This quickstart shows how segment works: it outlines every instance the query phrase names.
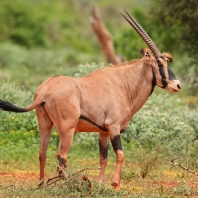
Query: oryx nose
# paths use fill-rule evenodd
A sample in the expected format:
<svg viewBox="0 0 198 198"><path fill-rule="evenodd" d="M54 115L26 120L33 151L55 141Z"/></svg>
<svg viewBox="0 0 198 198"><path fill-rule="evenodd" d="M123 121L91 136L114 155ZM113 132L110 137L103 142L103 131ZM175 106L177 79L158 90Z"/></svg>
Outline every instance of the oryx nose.
<svg viewBox="0 0 198 198"><path fill-rule="evenodd" d="M180 90L181 88L180 84L177 84L177 86Z"/></svg>
<svg viewBox="0 0 198 198"><path fill-rule="evenodd" d="M175 87L176 85L178 89L181 89L181 84L179 80L175 80Z"/></svg>

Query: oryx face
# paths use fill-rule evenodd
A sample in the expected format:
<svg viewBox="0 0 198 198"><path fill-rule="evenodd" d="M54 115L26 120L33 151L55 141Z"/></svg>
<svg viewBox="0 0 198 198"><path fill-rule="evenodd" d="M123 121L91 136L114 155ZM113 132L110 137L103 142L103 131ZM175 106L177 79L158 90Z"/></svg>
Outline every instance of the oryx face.
<svg viewBox="0 0 198 198"><path fill-rule="evenodd" d="M171 92L178 92L181 88L180 81L175 77L173 73L168 66L167 58L162 55L160 58L157 58L157 67L155 69L156 81L156 85L162 88L170 91Z"/></svg>

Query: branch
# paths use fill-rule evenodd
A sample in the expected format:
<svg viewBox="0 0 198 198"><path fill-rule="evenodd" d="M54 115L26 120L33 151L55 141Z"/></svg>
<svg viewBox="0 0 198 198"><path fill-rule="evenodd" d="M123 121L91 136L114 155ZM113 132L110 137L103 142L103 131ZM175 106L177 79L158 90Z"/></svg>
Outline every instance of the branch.
<svg viewBox="0 0 198 198"><path fill-rule="evenodd" d="M123 57L116 56L114 48L114 43L113 45L112 37L110 33L106 27L105 26L100 16L99 12L97 8L93 8L91 12L91 15L90 20L92 28L95 33L96 34L102 49L104 55L108 63L117 64L118 64L125 61L124 60Z"/></svg>
<svg viewBox="0 0 198 198"><path fill-rule="evenodd" d="M183 170L187 170L186 171L195 175L198 176L198 173L189 169L189 168L182 166L181 163L177 163L173 160L176 160L174 159L171 160L166 158L166 160L174 166L177 166L183 169Z"/></svg>
<svg viewBox="0 0 198 198"><path fill-rule="evenodd" d="M65 177L61 175L56 176L48 179L46 183L46 187L47 186L49 186L61 180L64 180L65 183L69 181L72 177L72 176L76 175L81 172L88 170L97 170L102 168L92 168L94 169L90 168L85 168L83 169L78 171L72 174L68 175L68 177ZM45 185L40 186L39 187L32 189L35 190L36 190L44 187ZM86 181L88 180L89 181L87 177L83 176L82 179ZM51 181L55 179L56 179L55 181Z"/></svg>

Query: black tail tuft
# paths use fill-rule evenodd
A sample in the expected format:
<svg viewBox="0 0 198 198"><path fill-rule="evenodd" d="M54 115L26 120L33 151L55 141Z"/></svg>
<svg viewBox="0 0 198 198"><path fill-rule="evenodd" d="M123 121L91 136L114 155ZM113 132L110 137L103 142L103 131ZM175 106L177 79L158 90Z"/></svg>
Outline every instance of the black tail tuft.
<svg viewBox="0 0 198 198"><path fill-rule="evenodd" d="M15 113L26 112L26 109L24 108L18 107L11 103L5 100L0 99L0 109L4 111L17 112Z"/></svg>

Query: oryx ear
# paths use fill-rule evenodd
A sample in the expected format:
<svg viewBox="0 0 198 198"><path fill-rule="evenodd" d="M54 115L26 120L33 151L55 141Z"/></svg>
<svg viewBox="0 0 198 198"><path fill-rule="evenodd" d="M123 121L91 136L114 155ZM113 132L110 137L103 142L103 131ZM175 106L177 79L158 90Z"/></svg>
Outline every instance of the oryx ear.
<svg viewBox="0 0 198 198"><path fill-rule="evenodd" d="M166 60L168 62L172 63L173 61L172 55L171 54L167 52L163 52L162 54Z"/></svg>
<svg viewBox="0 0 198 198"><path fill-rule="evenodd" d="M140 52L144 57L149 56L151 56L152 53L151 52L148 48L143 48Z"/></svg>

